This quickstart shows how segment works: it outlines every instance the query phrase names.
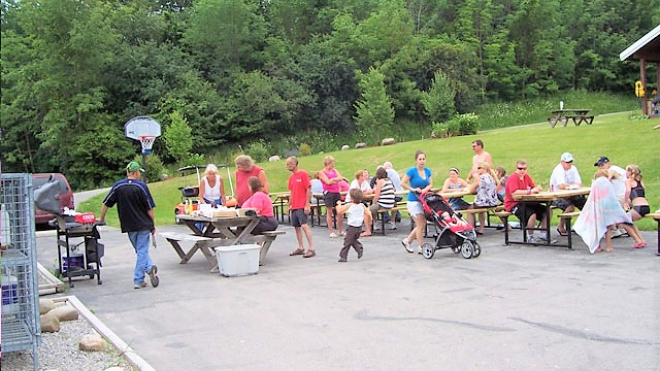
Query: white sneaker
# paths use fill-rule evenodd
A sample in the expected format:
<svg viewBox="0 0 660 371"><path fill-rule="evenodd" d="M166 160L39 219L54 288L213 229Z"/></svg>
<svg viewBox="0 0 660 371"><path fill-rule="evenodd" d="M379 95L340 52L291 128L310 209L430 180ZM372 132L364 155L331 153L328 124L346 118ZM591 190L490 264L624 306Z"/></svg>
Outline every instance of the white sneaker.
<svg viewBox="0 0 660 371"><path fill-rule="evenodd" d="M374 225L372 229L372 231L380 231L380 227L377 223L375 224Z"/></svg>
<svg viewBox="0 0 660 371"><path fill-rule="evenodd" d="M404 238L402 241L402 243L405 249L408 253L413 253L414 251L410 245L410 242L406 239L408 238Z"/></svg>
<svg viewBox="0 0 660 371"><path fill-rule="evenodd" d="M621 230L615 229L614 230L610 230L610 237L612 238L616 238L621 237L623 233L622 234Z"/></svg>
<svg viewBox="0 0 660 371"><path fill-rule="evenodd" d="M555 239L548 240L546 233L538 236L538 240L540 240L544 242L552 244L556 244L558 241Z"/></svg>
<svg viewBox="0 0 660 371"><path fill-rule="evenodd" d="M534 236L532 235L528 235L527 238L527 242L530 243L537 243L537 242Z"/></svg>
<svg viewBox="0 0 660 371"><path fill-rule="evenodd" d="M422 254L422 247L420 246L418 246L418 251L417 249L418 254Z"/></svg>
<svg viewBox="0 0 660 371"><path fill-rule="evenodd" d="M394 221L391 221L389 224L389 225L388 229L391 230L395 230L397 229L396 224Z"/></svg>

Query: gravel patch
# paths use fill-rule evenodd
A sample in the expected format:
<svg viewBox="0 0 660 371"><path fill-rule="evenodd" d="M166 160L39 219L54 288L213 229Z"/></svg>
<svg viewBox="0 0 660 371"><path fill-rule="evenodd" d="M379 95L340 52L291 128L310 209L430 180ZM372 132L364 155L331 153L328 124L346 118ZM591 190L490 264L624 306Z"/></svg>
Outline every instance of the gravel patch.
<svg viewBox="0 0 660 371"><path fill-rule="evenodd" d="M78 343L84 335L96 333L95 329L83 317L75 321L60 322L60 331L55 333L42 333L42 342L38 349L39 370L78 371L96 371L105 370L111 367L119 367L125 371L135 370L110 343L106 341L107 351L103 352L86 352L78 349ZM7 353L3 352L1 366L3 371L24 371L33 369L33 362L30 350Z"/></svg>

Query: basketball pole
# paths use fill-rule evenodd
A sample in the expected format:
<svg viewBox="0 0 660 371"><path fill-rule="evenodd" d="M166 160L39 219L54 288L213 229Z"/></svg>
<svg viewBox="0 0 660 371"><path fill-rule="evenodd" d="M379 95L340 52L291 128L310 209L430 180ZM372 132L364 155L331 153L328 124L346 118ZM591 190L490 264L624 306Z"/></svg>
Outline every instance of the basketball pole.
<svg viewBox="0 0 660 371"><path fill-rule="evenodd" d="M142 151L142 166L145 171L145 175L143 180L146 184L148 182L147 179L146 173L147 171L146 155L144 149Z"/></svg>

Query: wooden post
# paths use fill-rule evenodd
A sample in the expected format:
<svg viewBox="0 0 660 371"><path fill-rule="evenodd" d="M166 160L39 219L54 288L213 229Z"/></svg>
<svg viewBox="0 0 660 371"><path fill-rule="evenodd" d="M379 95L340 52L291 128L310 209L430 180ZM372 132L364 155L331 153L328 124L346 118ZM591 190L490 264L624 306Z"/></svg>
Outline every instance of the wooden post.
<svg viewBox="0 0 660 371"><path fill-rule="evenodd" d="M645 93L646 87L646 79L645 62L645 58L640 58L640 79ZM642 114L645 115L649 115L647 104L647 98L645 94L641 99L642 103Z"/></svg>

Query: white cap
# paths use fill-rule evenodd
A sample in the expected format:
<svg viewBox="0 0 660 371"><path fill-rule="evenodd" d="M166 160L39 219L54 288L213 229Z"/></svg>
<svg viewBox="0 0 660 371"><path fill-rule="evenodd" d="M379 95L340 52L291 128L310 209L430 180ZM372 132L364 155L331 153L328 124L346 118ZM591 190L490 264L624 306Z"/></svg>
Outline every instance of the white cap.
<svg viewBox="0 0 660 371"><path fill-rule="evenodd" d="M570 162L574 161L574 159L572 155L570 153L566 152L561 155L561 161L566 162Z"/></svg>

